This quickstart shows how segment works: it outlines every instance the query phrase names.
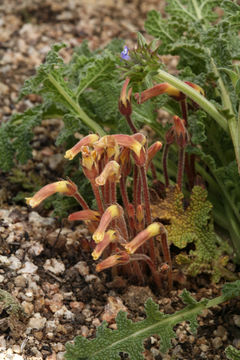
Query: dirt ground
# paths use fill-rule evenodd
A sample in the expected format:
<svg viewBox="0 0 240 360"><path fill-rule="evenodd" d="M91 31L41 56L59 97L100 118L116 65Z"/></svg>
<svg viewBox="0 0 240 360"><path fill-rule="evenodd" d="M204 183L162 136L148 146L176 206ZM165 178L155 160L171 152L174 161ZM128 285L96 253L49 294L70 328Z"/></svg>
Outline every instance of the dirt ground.
<svg viewBox="0 0 240 360"><path fill-rule="evenodd" d="M60 360L64 358L65 343L72 340L77 334L89 338L94 337L96 329L104 319L108 321L111 328L115 328L115 317L118 310L122 309L128 312L130 318L136 322L144 317L144 303L149 296L159 304L160 310L170 314L184 307L179 297L182 289L177 286L170 293L160 294L153 288L128 284L126 279L112 279L109 272L97 273L91 255L83 249L82 243L89 239L89 233L83 225L73 225L48 216L45 210L32 211L27 206L15 203L13 199L18 193L24 190L22 184L28 176L44 185L62 175L63 154L60 149L55 147L54 142L60 126L58 120L48 120L36 129L33 144L33 159L20 168L21 174L14 170L8 174L0 174L0 360L35 360L39 359ZM35 96L30 96L16 104L18 93L25 79L34 73L37 66L41 64L53 43L65 42L68 46L62 53L66 62L70 59L73 48L81 43L84 39L88 39L91 48L104 47L114 36L126 39L129 46L135 45L137 31L145 32L143 25L148 11L152 9L163 11L164 1L151 0L147 1L107 0L1 0L0 5L0 86L0 122L6 122L14 112L23 110L40 100ZM149 360L192 359L225 359L224 350L228 344L232 344L240 348L240 305L236 299L215 308L204 311L200 317L197 335L192 335L186 322L176 326L176 337L172 342L172 349L166 354L160 353L158 338L153 336L146 340L144 357ZM197 301L204 297L212 298L220 293L221 285L210 285L209 278L202 276L189 280L185 284ZM25 313L17 306L17 317L5 306L6 294L3 290L11 294L21 305Z"/></svg>

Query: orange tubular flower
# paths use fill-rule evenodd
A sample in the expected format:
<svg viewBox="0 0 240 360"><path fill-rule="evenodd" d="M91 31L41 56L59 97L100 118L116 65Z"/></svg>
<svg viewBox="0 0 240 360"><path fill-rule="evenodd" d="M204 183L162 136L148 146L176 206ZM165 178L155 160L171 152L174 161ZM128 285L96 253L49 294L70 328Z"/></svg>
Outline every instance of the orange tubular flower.
<svg viewBox="0 0 240 360"><path fill-rule="evenodd" d="M121 134L115 134L117 135L112 135L116 140L119 145L122 146L129 148L136 154L137 158L141 158L142 153L143 145L133 137L137 135L138 134L134 134L134 136L132 136Z"/></svg>
<svg viewBox="0 0 240 360"><path fill-rule="evenodd" d="M109 230L105 233L104 238L101 242L97 244L93 252L92 251L92 256L94 260L97 260L102 254L105 249L109 244L117 239L117 232L114 230Z"/></svg>
<svg viewBox="0 0 240 360"><path fill-rule="evenodd" d="M68 196L72 196L77 193L77 187L72 181L68 180L68 181L63 180L61 181L55 182L47 185L40 189L33 197L27 198L26 199L26 203L32 207L33 208L37 206L44 200L50 196L56 193L63 193L63 194Z"/></svg>
<svg viewBox="0 0 240 360"><path fill-rule="evenodd" d="M184 93L183 93L173 86L167 83L162 83L156 85L151 88L144 91L141 94L137 93L135 95L136 101L137 99L138 104L141 104L146 101L153 97L163 94L166 94L174 98L175 100L180 101L184 99L186 97ZM197 91L202 95L204 96L204 90L199 86L193 83L186 81L185 83L193 88Z"/></svg>
<svg viewBox="0 0 240 360"><path fill-rule="evenodd" d="M72 160L81 150L82 146L92 146L97 140L98 142L99 136L96 134L91 134L81 139L78 143L74 145L71 149L67 150L64 157L69 160Z"/></svg>
<svg viewBox="0 0 240 360"><path fill-rule="evenodd" d="M162 224L156 222L149 225L149 226L138 234L137 235L131 242L125 245L124 246L126 250L129 254L132 254L145 242L151 238L161 233L162 225Z"/></svg>
<svg viewBox="0 0 240 360"><path fill-rule="evenodd" d="M95 180L96 184L100 186L106 185L105 184L108 179L111 182L119 182L121 176L120 173L120 166L116 161L112 160L107 163L102 172Z"/></svg>
<svg viewBox="0 0 240 360"><path fill-rule="evenodd" d="M130 257L128 253L124 251L121 251L117 254L113 255L107 258L100 263L96 266L96 271L99 272L113 266L126 264L130 261Z"/></svg>
<svg viewBox="0 0 240 360"><path fill-rule="evenodd" d="M204 91L199 85L186 81L185 83L196 90L197 91L202 95L205 96L205 92Z"/></svg>
<svg viewBox="0 0 240 360"><path fill-rule="evenodd" d="M181 93L178 89L167 83L162 83L154 86L153 87L142 92L141 94L137 93L135 95L136 101L137 99L138 104L141 104L146 101L153 97L163 94L168 94L168 95L173 97L177 100L182 100L185 96L185 95Z"/></svg>
<svg viewBox="0 0 240 360"><path fill-rule="evenodd" d="M73 213L68 216L68 220L71 221L81 220L82 221L99 221L100 219L100 215L98 211L94 211L89 209L90 210L83 210L76 212Z"/></svg>
<svg viewBox="0 0 240 360"><path fill-rule="evenodd" d="M106 229L113 219L120 217L123 213L123 212L122 208L118 205L115 205L115 204L108 207L103 214L97 229L94 233L93 236L93 240L97 243L101 242L104 238Z"/></svg>
<svg viewBox="0 0 240 360"><path fill-rule="evenodd" d="M126 78L126 79L122 88L122 89L118 105L119 105L119 110L122 115L126 116L130 116L132 112L131 101L132 88L129 89L128 94L127 91L127 87L129 83L130 79L128 78Z"/></svg>

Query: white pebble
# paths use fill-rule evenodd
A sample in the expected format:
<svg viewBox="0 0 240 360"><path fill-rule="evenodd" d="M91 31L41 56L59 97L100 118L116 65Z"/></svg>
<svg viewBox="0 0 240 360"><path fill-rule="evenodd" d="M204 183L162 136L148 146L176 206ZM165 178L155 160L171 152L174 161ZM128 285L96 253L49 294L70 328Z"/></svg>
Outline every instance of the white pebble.
<svg viewBox="0 0 240 360"><path fill-rule="evenodd" d="M27 261L24 265L24 267L17 272L20 274L33 274L37 271L38 267L31 262L29 261Z"/></svg>
<svg viewBox="0 0 240 360"><path fill-rule="evenodd" d="M28 326L33 329L39 330L43 329L46 323L46 318L41 317L40 313L36 313L35 312L34 317L30 318Z"/></svg>
<svg viewBox="0 0 240 360"><path fill-rule="evenodd" d="M55 274L56 275L63 273L65 270L65 266L63 262L58 260L54 258L52 259L47 259L44 265L43 266L46 271L49 271Z"/></svg>
<svg viewBox="0 0 240 360"><path fill-rule="evenodd" d="M10 263L10 264L9 268L13 270L17 270L21 268L22 264L21 262L16 256L12 255L11 255L9 259Z"/></svg>

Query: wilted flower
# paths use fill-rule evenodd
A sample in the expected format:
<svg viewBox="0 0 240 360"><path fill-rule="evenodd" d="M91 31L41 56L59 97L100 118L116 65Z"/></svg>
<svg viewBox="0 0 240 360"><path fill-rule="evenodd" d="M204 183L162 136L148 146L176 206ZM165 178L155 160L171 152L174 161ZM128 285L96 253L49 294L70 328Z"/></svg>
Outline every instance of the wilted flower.
<svg viewBox="0 0 240 360"><path fill-rule="evenodd" d="M88 209L89 210L83 210L75 212L69 215L68 218L69 221L74 221L78 220L85 221L99 221L100 219L100 215L98 211L96 211Z"/></svg>

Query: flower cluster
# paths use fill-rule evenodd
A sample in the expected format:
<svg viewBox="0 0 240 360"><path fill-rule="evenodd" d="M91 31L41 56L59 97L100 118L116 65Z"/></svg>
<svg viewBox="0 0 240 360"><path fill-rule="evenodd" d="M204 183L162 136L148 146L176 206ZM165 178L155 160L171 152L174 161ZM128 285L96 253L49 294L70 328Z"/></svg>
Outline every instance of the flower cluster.
<svg viewBox="0 0 240 360"><path fill-rule="evenodd" d="M27 202L30 206L35 207L48 197L57 192L74 197L83 209L69 215L68 220L72 221L79 220L84 221L92 233L92 238L95 244L92 254L94 260L104 257L102 261L97 264L97 272L117 265L125 265L131 263L125 267L125 272L142 282L145 276L143 269L147 263L158 286L160 286L161 278L157 270L157 260L156 256L158 244L154 239L156 236L163 237L166 252L166 232L163 225L157 222L152 222L146 170L150 165L155 154L161 149L162 145L159 141L148 148L146 138L142 133L136 133L132 135L117 134L100 137L95 134L88 135L82 139L74 146L65 153L65 158L71 160L81 153L81 164L84 174L91 184L97 205L97 209L91 210L84 199L79 193L76 185L69 179L56 182L45 186L31 198L27 198ZM131 175L133 188L131 200L128 194L127 187L129 174ZM117 198L117 186L121 195L121 206ZM166 256L169 268L171 269L170 256ZM126 84L124 96L126 96ZM123 104L125 99L121 98ZM171 287L171 279L169 284Z"/></svg>

